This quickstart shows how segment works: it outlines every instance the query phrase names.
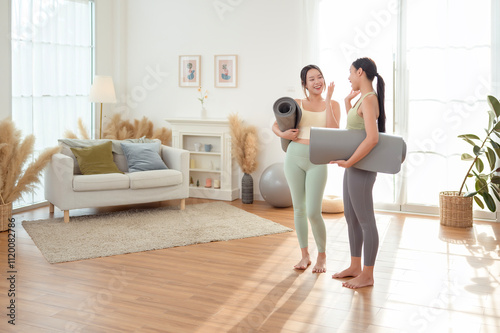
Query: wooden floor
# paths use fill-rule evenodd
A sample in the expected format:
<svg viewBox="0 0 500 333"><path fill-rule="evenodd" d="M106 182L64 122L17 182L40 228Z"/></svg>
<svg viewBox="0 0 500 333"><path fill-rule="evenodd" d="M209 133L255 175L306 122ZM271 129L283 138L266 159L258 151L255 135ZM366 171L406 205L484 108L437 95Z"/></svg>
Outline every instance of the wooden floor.
<svg viewBox="0 0 500 333"><path fill-rule="evenodd" d="M15 215L16 222L16 327L7 323L8 301L7 232L1 233L0 332L196 332L200 333L243 332L458 332L477 333L500 332L500 223L477 222L468 230L441 227L437 218L381 212L376 212L380 239L380 249L375 268L375 286L356 291L343 288L340 281L331 279L332 273L343 269L350 262L346 225L342 214L324 214L328 235L328 273L312 275L311 268L301 273L292 269L300 254L295 233L290 233L181 247L59 264L48 264L22 227L21 220L48 218L48 206ZM229 204L293 228L293 213L291 209L276 209L263 202L246 205L237 200ZM71 214L90 214L95 210L78 210ZM314 242L310 234L311 255L316 255ZM188 199L187 205L209 200ZM55 217L63 216L56 208Z"/></svg>

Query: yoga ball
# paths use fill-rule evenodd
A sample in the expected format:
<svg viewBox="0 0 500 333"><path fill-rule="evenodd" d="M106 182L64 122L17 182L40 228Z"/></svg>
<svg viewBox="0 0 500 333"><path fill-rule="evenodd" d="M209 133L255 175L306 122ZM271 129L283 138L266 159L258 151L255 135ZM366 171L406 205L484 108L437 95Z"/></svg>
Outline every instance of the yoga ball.
<svg viewBox="0 0 500 333"><path fill-rule="evenodd" d="M284 172L284 163L275 163L266 168L263 172L260 178L259 185L260 192L266 202L275 207L290 207L292 204L291 194Z"/></svg>

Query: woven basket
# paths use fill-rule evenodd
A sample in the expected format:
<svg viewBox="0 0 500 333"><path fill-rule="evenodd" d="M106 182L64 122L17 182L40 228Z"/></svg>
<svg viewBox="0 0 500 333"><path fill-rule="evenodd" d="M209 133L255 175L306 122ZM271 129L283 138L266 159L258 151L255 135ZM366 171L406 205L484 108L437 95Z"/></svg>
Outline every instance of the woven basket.
<svg viewBox="0 0 500 333"><path fill-rule="evenodd" d="M9 220L12 216L12 203L9 203L5 204L0 204L0 232L5 231L8 229Z"/></svg>
<svg viewBox="0 0 500 333"><path fill-rule="evenodd" d="M457 191L446 191L440 193L439 205L440 209L440 221L441 225L455 227L465 228L472 227L473 221L473 197L464 197L463 194L459 196Z"/></svg>

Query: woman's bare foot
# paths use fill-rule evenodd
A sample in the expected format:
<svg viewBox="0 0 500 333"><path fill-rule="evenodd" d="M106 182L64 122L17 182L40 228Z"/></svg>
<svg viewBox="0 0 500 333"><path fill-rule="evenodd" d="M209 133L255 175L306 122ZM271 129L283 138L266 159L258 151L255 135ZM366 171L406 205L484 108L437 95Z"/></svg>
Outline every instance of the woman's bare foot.
<svg viewBox="0 0 500 333"><path fill-rule="evenodd" d="M362 273L361 267L355 267L351 266L346 269L340 272L336 273L332 275L332 278L336 279L350 277L356 277Z"/></svg>
<svg viewBox="0 0 500 333"><path fill-rule="evenodd" d="M312 271L312 273L325 273L326 271L326 255L323 251L323 253L318 253L317 261Z"/></svg>
<svg viewBox="0 0 500 333"><path fill-rule="evenodd" d="M303 257L299 262L299 263L294 266L294 269L303 270L307 269L307 268L311 263L309 256L305 257Z"/></svg>
<svg viewBox="0 0 500 333"><path fill-rule="evenodd" d="M370 274L366 274L363 272L358 276L352 279L347 281L342 284L344 287L352 289L356 289L364 287L371 286L375 283L374 282L373 276L370 276Z"/></svg>
<svg viewBox="0 0 500 333"><path fill-rule="evenodd" d="M364 287L371 286L374 284L374 280L373 276L374 266L363 266L363 270L362 270L361 274L360 274L354 278L343 283L343 286L347 288L356 289Z"/></svg>

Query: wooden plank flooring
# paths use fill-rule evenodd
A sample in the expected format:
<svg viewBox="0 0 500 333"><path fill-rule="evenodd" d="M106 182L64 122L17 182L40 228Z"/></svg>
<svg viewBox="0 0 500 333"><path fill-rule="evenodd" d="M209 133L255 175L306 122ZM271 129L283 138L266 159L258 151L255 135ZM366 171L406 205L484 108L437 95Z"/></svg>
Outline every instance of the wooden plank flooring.
<svg viewBox="0 0 500 333"><path fill-rule="evenodd" d="M290 233L181 247L59 264L48 264L21 225L22 220L49 218L48 206L16 215L16 327L7 323L8 290L7 269L7 232L0 233L0 271L0 332L176 332L218 333L225 332L448 332L487 333L500 331L500 224L477 221L472 229L458 229L441 227L436 217L376 212L380 238L380 248L375 269L375 286L355 291L341 287L341 281L331 279L331 274L344 268L350 260L346 225L342 214L324 214L328 235L328 274L311 274L311 268L302 273L292 269L300 254L295 233ZM237 200L229 204L293 228L292 208L276 209L263 202L246 205ZM73 210L72 214L93 214L95 210ZM316 256L314 241L310 234L311 255ZM187 204L202 203L210 200L188 199ZM56 209L55 216L59 217L63 214Z"/></svg>

